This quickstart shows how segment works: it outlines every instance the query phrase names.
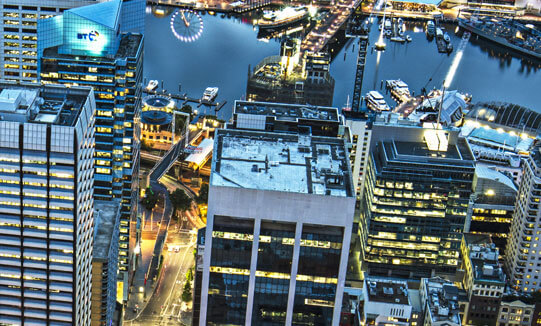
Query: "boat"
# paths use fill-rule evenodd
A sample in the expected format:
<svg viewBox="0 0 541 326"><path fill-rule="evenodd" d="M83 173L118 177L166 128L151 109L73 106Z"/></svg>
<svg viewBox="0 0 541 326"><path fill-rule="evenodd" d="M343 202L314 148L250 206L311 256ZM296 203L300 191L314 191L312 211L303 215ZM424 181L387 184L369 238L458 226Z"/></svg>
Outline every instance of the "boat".
<svg viewBox="0 0 541 326"><path fill-rule="evenodd" d="M390 109L386 102L385 102L384 98L379 92L375 91L371 91L367 93L366 98L367 106L373 110L378 112L383 111L389 111Z"/></svg>
<svg viewBox="0 0 541 326"><path fill-rule="evenodd" d="M309 16L309 10L305 7L289 7L277 12L266 12L261 19L257 23L260 29L273 29L285 27L307 19Z"/></svg>
<svg viewBox="0 0 541 326"><path fill-rule="evenodd" d="M428 21L426 27L426 34L429 36L434 36L435 34L435 25L433 21Z"/></svg>
<svg viewBox="0 0 541 326"><path fill-rule="evenodd" d="M390 19L386 19L384 22L384 27L386 30L390 30L392 28L392 24Z"/></svg>
<svg viewBox="0 0 541 326"><path fill-rule="evenodd" d="M386 38L387 37L391 37L392 35L392 31L390 30L386 30L385 33Z"/></svg>
<svg viewBox="0 0 541 326"><path fill-rule="evenodd" d="M390 90L391 94L395 100L400 103L405 101L409 99L411 96L408 85L406 83L399 79L395 80L387 80L386 83L386 88Z"/></svg>
<svg viewBox="0 0 541 326"><path fill-rule="evenodd" d="M394 36L396 37L391 37L390 40L394 42L404 43L406 40L405 38L398 36Z"/></svg>
<svg viewBox="0 0 541 326"><path fill-rule="evenodd" d="M448 43L446 47L447 52L450 53L453 51L453 47L452 43Z"/></svg>
<svg viewBox="0 0 541 326"><path fill-rule="evenodd" d="M214 101L217 96L219 88L217 87L207 87L204 92L203 95L202 100L210 102Z"/></svg>
<svg viewBox="0 0 541 326"><path fill-rule="evenodd" d="M450 43L450 37L446 31L443 36L444 41L448 43Z"/></svg>
<svg viewBox="0 0 541 326"><path fill-rule="evenodd" d="M405 38L407 42L411 42L412 40L411 36L410 35L406 35Z"/></svg>
<svg viewBox="0 0 541 326"><path fill-rule="evenodd" d="M441 28L436 28L436 38L443 38L443 32Z"/></svg>
<svg viewBox="0 0 541 326"><path fill-rule="evenodd" d="M158 86L158 81L156 80L150 80L146 88L146 89L150 91L154 91Z"/></svg>
<svg viewBox="0 0 541 326"><path fill-rule="evenodd" d="M460 27L470 32L478 35L484 38L528 56L536 59L541 60L541 32L514 21L508 21L473 17L472 19L459 18L458 23Z"/></svg>

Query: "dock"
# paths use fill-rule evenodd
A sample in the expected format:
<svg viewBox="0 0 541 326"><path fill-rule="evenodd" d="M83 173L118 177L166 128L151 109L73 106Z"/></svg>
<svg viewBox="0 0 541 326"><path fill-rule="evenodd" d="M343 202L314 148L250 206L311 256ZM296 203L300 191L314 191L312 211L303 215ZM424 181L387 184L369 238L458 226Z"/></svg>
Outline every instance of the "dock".
<svg viewBox="0 0 541 326"><path fill-rule="evenodd" d="M149 90L144 87L143 93L150 95L165 95L174 99L178 101L183 105L190 103L198 103L197 107L205 106L214 108L215 113L216 112L220 111L227 102L226 100L219 102L212 102L204 100L201 98L195 98L187 96L187 94L180 95L168 93L164 91Z"/></svg>
<svg viewBox="0 0 541 326"><path fill-rule="evenodd" d="M196 11L201 11L221 13L240 14L246 13L266 7L272 4L272 0L263 0L251 1L248 3L244 3L237 5L233 5L229 3L217 3L210 2L210 4L201 2L191 3L174 2L169 0L147 0L147 4L152 5L157 5L167 7L172 7L182 9L190 9Z"/></svg>

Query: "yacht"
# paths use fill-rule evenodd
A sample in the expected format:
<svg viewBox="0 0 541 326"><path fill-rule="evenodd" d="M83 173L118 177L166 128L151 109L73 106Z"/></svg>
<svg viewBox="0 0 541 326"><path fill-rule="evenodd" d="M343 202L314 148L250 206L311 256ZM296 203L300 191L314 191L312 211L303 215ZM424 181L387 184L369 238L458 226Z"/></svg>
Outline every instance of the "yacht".
<svg viewBox="0 0 541 326"><path fill-rule="evenodd" d="M445 32L443 36L444 41L448 43L450 43L450 38L449 34Z"/></svg>
<svg viewBox="0 0 541 326"><path fill-rule="evenodd" d="M435 25L433 21L428 21L426 27L426 34L429 36L434 36L435 34Z"/></svg>
<svg viewBox="0 0 541 326"><path fill-rule="evenodd" d="M202 99L202 100L210 102L214 101L214 100L217 96L219 88L217 87L207 87L204 92Z"/></svg>
<svg viewBox="0 0 541 326"><path fill-rule="evenodd" d="M268 12L264 14L262 18L258 21L258 25L260 29L271 29L282 28L296 23L304 20L309 17L309 13L307 7L289 7L277 12Z"/></svg>
<svg viewBox="0 0 541 326"><path fill-rule="evenodd" d="M383 97L379 92L375 91L370 91L366 96L367 106L373 110L376 111L389 111L390 109Z"/></svg>
<svg viewBox="0 0 541 326"><path fill-rule="evenodd" d="M443 32L441 28L436 28L436 36L438 39L443 38Z"/></svg>
<svg viewBox="0 0 541 326"><path fill-rule="evenodd" d="M155 90L158 86L158 80L150 80L146 88L147 90L151 91Z"/></svg>

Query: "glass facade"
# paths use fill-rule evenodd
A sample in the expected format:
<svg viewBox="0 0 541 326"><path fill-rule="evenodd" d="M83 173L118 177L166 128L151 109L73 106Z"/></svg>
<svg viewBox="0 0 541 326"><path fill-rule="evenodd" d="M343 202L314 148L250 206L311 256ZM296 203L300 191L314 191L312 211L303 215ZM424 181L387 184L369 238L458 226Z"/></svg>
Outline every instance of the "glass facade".
<svg viewBox="0 0 541 326"><path fill-rule="evenodd" d="M246 220L219 216L215 216L212 237L212 244L208 298L207 325L244 325L246 312L252 248L253 240L253 220Z"/></svg>
<svg viewBox="0 0 541 326"><path fill-rule="evenodd" d="M343 235L343 228L327 226L318 226L304 224L301 237L298 269L295 290L295 296L293 314L293 325L329 325L332 323L334 303L336 292L336 288L339 270Z"/></svg>
<svg viewBox="0 0 541 326"><path fill-rule="evenodd" d="M368 265L370 273L377 275L393 275L407 277L429 277L433 270L453 274L458 264L461 238L468 209L474 171L473 161L454 159L450 160L441 155L429 161L419 157L393 156L395 151L395 142L382 142L377 144L369 162L361 211L361 240L364 259ZM423 143L409 143L405 145L396 145L396 148L411 146L423 147Z"/></svg>
<svg viewBox="0 0 541 326"><path fill-rule="evenodd" d="M130 230L130 220L135 219L138 205L137 194L139 167L140 116L142 92L143 50L143 35L134 33L124 33L121 29L120 13L123 1L111 1L90 6L68 10L61 16L40 20L38 28L39 78L42 83L93 86L96 104L95 123L95 174L94 199L101 200L120 199L122 204L120 225L119 250L119 271L127 277L130 259Z"/></svg>
<svg viewBox="0 0 541 326"><path fill-rule="evenodd" d="M262 221L260 230L255 287L252 321L252 325L284 325L286 318L291 268L292 264L295 233L295 224L291 223L283 223L266 221Z"/></svg>

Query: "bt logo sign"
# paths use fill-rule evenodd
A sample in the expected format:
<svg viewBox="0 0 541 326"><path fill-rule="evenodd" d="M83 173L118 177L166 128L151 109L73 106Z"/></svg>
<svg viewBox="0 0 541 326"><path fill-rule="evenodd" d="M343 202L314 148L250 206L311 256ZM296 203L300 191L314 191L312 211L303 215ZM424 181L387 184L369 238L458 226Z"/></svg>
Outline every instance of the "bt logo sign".
<svg viewBox="0 0 541 326"><path fill-rule="evenodd" d="M92 42L98 40L100 35L97 31L92 31L88 33L78 33L77 36L78 39L87 40Z"/></svg>

